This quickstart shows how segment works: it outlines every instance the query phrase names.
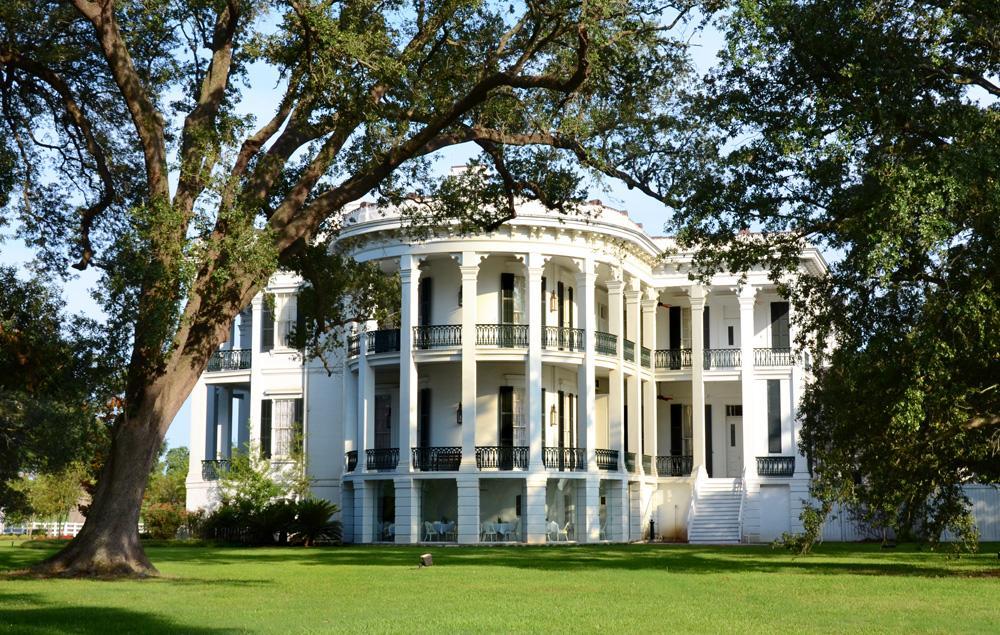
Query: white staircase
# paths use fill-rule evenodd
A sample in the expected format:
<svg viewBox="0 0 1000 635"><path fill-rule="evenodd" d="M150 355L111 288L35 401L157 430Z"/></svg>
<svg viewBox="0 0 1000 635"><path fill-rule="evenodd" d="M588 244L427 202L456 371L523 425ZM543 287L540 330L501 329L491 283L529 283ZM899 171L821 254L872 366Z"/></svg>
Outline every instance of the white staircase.
<svg viewBox="0 0 1000 635"><path fill-rule="evenodd" d="M688 542L694 544L739 544L741 535L741 507L743 495L743 479L701 478L696 481L692 515L688 530Z"/></svg>

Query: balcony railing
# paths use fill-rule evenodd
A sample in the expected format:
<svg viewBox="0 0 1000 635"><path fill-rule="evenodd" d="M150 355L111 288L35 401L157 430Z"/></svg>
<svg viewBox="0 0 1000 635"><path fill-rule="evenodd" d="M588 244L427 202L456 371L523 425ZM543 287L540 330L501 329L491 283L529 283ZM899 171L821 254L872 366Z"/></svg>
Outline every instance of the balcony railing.
<svg viewBox="0 0 1000 635"><path fill-rule="evenodd" d="M400 348L400 329L385 329L367 332L367 345L369 354L374 354L394 352L399 352Z"/></svg>
<svg viewBox="0 0 1000 635"><path fill-rule="evenodd" d="M527 470L529 461L529 446L476 446L476 462L479 469L511 470L516 469Z"/></svg>
<svg viewBox="0 0 1000 635"><path fill-rule="evenodd" d="M477 346L494 346L502 348L528 348L528 325L524 324L477 324L476 342Z"/></svg>
<svg viewBox="0 0 1000 635"><path fill-rule="evenodd" d="M383 449L370 449L366 450L366 469L388 471L395 470L399 461L399 448L385 448Z"/></svg>
<svg viewBox="0 0 1000 635"><path fill-rule="evenodd" d="M595 455L597 467L602 470L617 471L618 469L618 451L609 449L595 449Z"/></svg>
<svg viewBox="0 0 1000 635"><path fill-rule="evenodd" d="M636 453L632 452L625 452L625 465L626 471L632 473L636 473Z"/></svg>
<svg viewBox="0 0 1000 635"><path fill-rule="evenodd" d="M413 327L414 348L418 350L424 350L442 348L452 348L461 346L462 325L448 324L449 325L426 325Z"/></svg>
<svg viewBox="0 0 1000 635"><path fill-rule="evenodd" d="M353 450L345 453L345 472L353 472L357 468L358 458L358 450Z"/></svg>
<svg viewBox="0 0 1000 635"><path fill-rule="evenodd" d="M727 348L725 349L704 349L704 360L705 368L738 368L741 364L741 356L740 349L736 348Z"/></svg>
<svg viewBox="0 0 1000 635"><path fill-rule="evenodd" d="M680 370L682 368L690 368L692 363L692 354L691 349L687 348L681 349L662 349L655 351L655 368Z"/></svg>
<svg viewBox="0 0 1000 635"><path fill-rule="evenodd" d="M599 331L595 331L595 350L598 354L610 356L617 356L617 344L618 340L617 335Z"/></svg>
<svg viewBox="0 0 1000 635"><path fill-rule="evenodd" d="M414 469L421 471L458 471L462 458L462 447L430 447L412 448L412 464Z"/></svg>
<svg viewBox="0 0 1000 635"><path fill-rule="evenodd" d="M632 340L625 339L623 342L623 354L625 359L629 361L635 361L635 344Z"/></svg>
<svg viewBox="0 0 1000 635"><path fill-rule="evenodd" d="M218 459L214 460L202 460L202 477L204 481L213 481L218 480L220 476L228 471L230 466L230 460L226 459Z"/></svg>
<svg viewBox="0 0 1000 635"><path fill-rule="evenodd" d="M754 348L754 365L759 367L780 366L790 366L794 362L791 348Z"/></svg>
<svg viewBox="0 0 1000 635"><path fill-rule="evenodd" d="M658 476L665 477L675 477L690 476L692 470L693 460L693 456L689 455L666 455L666 456L656 456L656 467Z"/></svg>
<svg viewBox="0 0 1000 635"><path fill-rule="evenodd" d="M360 354L360 334L356 334L348 337L347 350L348 356L352 357Z"/></svg>
<svg viewBox="0 0 1000 635"><path fill-rule="evenodd" d="M586 448L568 447L543 447L543 462L545 467L549 469L556 469L562 471L585 470L587 466L586 452Z"/></svg>
<svg viewBox="0 0 1000 635"><path fill-rule="evenodd" d="M652 464L653 464L651 455L642 455L642 464L643 470L645 474L652 474Z"/></svg>
<svg viewBox="0 0 1000 635"><path fill-rule="evenodd" d="M215 351L210 358L207 369L209 372L243 370L251 368L252 359L252 349L232 349Z"/></svg>
<svg viewBox="0 0 1000 635"><path fill-rule="evenodd" d="M759 476L772 477L793 477L795 460L794 456L766 456L764 457L757 457L757 471Z"/></svg>
<svg viewBox="0 0 1000 635"><path fill-rule="evenodd" d="M544 348L549 349L583 352L585 347L585 333L583 329L563 327L548 326L542 331L543 339L542 344Z"/></svg>
<svg viewBox="0 0 1000 635"><path fill-rule="evenodd" d="M641 347L640 351L641 355L641 366L646 367L651 367L651 350L646 347Z"/></svg>

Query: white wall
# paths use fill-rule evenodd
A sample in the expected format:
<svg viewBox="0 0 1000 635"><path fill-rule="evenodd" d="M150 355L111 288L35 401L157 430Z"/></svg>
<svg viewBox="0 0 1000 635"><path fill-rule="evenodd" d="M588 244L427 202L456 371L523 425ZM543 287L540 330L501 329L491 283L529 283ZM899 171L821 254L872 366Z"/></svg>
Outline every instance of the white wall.
<svg viewBox="0 0 1000 635"><path fill-rule="evenodd" d="M461 396L461 363L427 363L419 365L418 371L420 388L429 388L431 392L430 442L432 446L443 446L448 447L461 446L462 442L461 434L462 426L457 423L457 409Z"/></svg>

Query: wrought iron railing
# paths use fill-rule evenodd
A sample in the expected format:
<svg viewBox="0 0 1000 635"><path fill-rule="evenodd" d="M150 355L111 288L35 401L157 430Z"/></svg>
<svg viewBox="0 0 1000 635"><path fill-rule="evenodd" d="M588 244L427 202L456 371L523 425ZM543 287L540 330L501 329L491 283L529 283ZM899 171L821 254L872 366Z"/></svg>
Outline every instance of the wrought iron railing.
<svg viewBox="0 0 1000 635"><path fill-rule="evenodd" d="M412 464L414 469L421 471L458 471L462 458L462 447L428 447L412 448Z"/></svg>
<svg viewBox="0 0 1000 635"><path fill-rule="evenodd" d="M414 348L420 350L459 347L462 342L462 325L449 324L447 325L426 325L413 327Z"/></svg>
<svg viewBox="0 0 1000 635"><path fill-rule="evenodd" d="M617 450L605 449L595 449L595 456L598 469L616 471L618 470L619 454Z"/></svg>
<svg viewBox="0 0 1000 635"><path fill-rule="evenodd" d="M395 352L399 352L400 348L400 329L383 329L381 330L371 331L367 332L367 353L372 354Z"/></svg>
<svg viewBox="0 0 1000 635"><path fill-rule="evenodd" d="M692 352L690 348L685 348L681 349L662 349L655 351L655 368L670 369L678 370L682 368L690 368L692 363Z"/></svg>
<svg viewBox="0 0 1000 635"><path fill-rule="evenodd" d="M252 363L252 349L232 349L215 351L209 359L207 370L210 372L223 371L244 370L250 368Z"/></svg>
<svg viewBox="0 0 1000 635"><path fill-rule="evenodd" d="M641 347L640 351L641 357L641 366L646 367L651 367L651 350L646 347Z"/></svg>
<svg viewBox="0 0 1000 635"><path fill-rule="evenodd" d="M230 460L226 459L218 459L214 460L202 460L202 477L204 481L213 481L218 480L220 476L229 470L230 464Z"/></svg>
<svg viewBox="0 0 1000 635"><path fill-rule="evenodd" d="M741 353L739 348L727 348L725 349L704 349L704 365L706 369L711 368L735 368L741 366Z"/></svg>
<svg viewBox="0 0 1000 635"><path fill-rule="evenodd" d="M371 470L396 470L399 460L399 448L385 448L383 449L370 449L366 450L366 469Z"/></svg>
<svg viewBox="0 0 1000 635"><path fill-rule="evenodd" d="M693 456L689 455L666 455L666 456L656 456L656 464L657 474L662 477L675 477L688 476L691 474L693 462Z"/></svg>
<svg viewBox="0 0 1000 635"><path fill-rule="evenodd" d="M356 356L360 354L360 343L361 339L359 334L355 334L348 337L347 350L348 356Z"/></svg>
<svg viewBox="0 0 1000 635"><path fill-rule="evenodd" d="M358 450L353 450L345 452L345 472L353 472L357 468L358 460Z"/></svg>
<svg viewBox="0 0 1000 635"><path fill-rule="evenodd" d="M754 365L762 367L773 366L788 366L792 365L793 361L792 349L788 348L754 348Z"/></svg>
<svg viewBox="0 0 1000 635"><path fill-rule="evenodd" d="M767 456L763 457L757 457L757 472L759 476L772 477L791 477L794 472L794 464L795 460L794 456Z"/></svg>
<svg viewBox="0 0 1000 635"><path fill-rule="evenodd" d="M529 446L476 446L476 461L478 469L495 469L500 470L527 469L529 461Z"/></svg>
<svg viewBox="0 0 1000 635"><path fill-rule="evenodd" d="M635 361L635 344L632 340L624 339L623 342L623 351L624 359L630 361Z"/></svg>
<svg viewBox="0 0 1000 635"><path fill-rule="evenodd" d="M543 329L542 336L542 344L544 348L562 350L583 352L585 347L585 333L583 329L563 327L548 326Z"/></svg>
<svg viewBox="0 0 1000 635"><path fill-rule="evenodd" d="M626 471L632 473L636 473L636 453L632 452L625 452L625 465Z"/></svg>
<svg viewBox="0 0 1000 635"><path fill-rule="evenodd" d="M545 467L549 469L556 469L562 471L585 470L587 466L586 452L586 448L570 447L543 447L543 462Z"/></svg>
<svg viewBox="0 0 1000 635"><path fill-rule="evenodd" d="M617 345L618 339L617 335L599 331L595 331L595 349L596 353L609 356L617 356Z"/></svg>
<svg viewBox="0 0 1000 635"><path fill-rule="evenodd" d="M504 348L528 348L528 325L524 324L477 324L476 342L477 346L494 346Z"/></svg>
<svg viewBox="0 0 1000 635"><path fill-rule="evenodd" d="M642 464L643 472L648 475L652 473L652 456L643 454L642 457Z"/></svg>

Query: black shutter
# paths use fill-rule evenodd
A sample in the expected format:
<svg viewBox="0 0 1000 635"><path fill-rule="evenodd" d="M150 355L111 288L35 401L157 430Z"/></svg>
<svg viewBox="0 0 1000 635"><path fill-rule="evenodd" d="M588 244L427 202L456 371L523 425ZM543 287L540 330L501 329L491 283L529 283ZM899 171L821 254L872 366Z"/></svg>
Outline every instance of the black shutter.
<svg viewBox="0 0 1000 635"><path fill-rule="evenodd" d="M628 408L627 404L623 406L623 418L624 440L624 452L629 452L629 423Z"/></svg>
<svg viewBox="0 0 1000 635"><path fill-rule="evenodd" d="M779 453L782 451L781 442L781 423L780 400L780 380L767 380L767 406L768 428L768 453Z"/></svg>
<svg viewBox="0 0 1000 635"><path fill-rule="evenodd" d="M272 401L266 399L261 401L261 419L260 442L260 448L262 457L266 459L271 459L271 443L272 411Z"/></svg>
<svg viewBox="0 0 1000 635"><path fill-rule="evenodd" d="M683 434L682 417L683 407L679 404L670 404L670 454L674 456L678 456L682 455L683 449Z"/></svg>
<svg viewBox="0 0 1000 635"><path fill-rule="evenodd" d="M543 341L544 343L545 335L544 330L547 325L548 306L546 303L547 281L544 275L541 279L541 299L542 303L541 310L541 325L543 328Z"/></svg>
<svg viewBox="0 0 1000 635"><path fill-rule="evenodd" d="M546 413L546 390L541 387L541 400L540 404L541 410L541 438L542 448L546 447L546 431L548 424Z"/></svg>
<svg viewBox="0 0 1000 635"><path fill-rule="evenodd" d="M498 445L502 447L511 447L513 444L513 387L509 386L501 386L499 389L499 424Z"/></svg>
<svg viewBox="0 0 1000 635"><path fill-rule="evenodd" d="M261 337L262 341L261 348L262 352L266 352L271 351L274 347L274 317L268 305L267 296L265 296L265 301L262 307L262 312Z"/></svg>
<svg viewBox="0 0 1000 635"><path fill-rule="evenodd" d="M430 447L431 391L428 387L419 390L418 395L418 447L424 448Z"/></svg>
<svg viewBox="0 0 1000 635"><path fill-rule="evenodd" d="M561 327L565 326L564 317L564 312L565 288L563 282L557 282L557 326Z"/></svg>
<svg viewBox="0 0 1000 635"><path fill-rule="evenodd" d="M713 466L712 457L713 453L712 440L712 409L711 405L705 404L705 458L706 470L709 477L713 477Z"/></svg>
<svg viewBox="0 0 1000 635"><path fill-rule="evenodd" d="M789 302L771 302L771 347L777 349L785 349L790 348L789 313Z"/></svg>
<svg viewBox="0 0 1000 635"><path fill-rule="evenodd" d="M500 322L504 324L513 324L514 300L513 296L514 292L514 274L510 273L502 273L500 278L501 286L501 293L500 297L501 301Z"/></svg>
<svg viewBox="0 0 1000 635"><path fill-rule="evenodd" d="M567 326L571 328L574 326L574 291L573 287L568 287L567 291L568 293L568 321Z"/></svg>
<svg viewBox="0 0 1000 635"><path fill-rule="evenodd" d="M432 312L433 286L433 278L427 277L420 277L418 284L419 305L418 308L418 324L421 326L426 326L431 324Z"/></svg>
<svg viewBox="0 0 1000 635"><path fill-rule="evenodd" d="M302 344L303 346L297 346L297 348L303 349L306 340L305 328L305 311L303 310L301 302L297 298L296 309L296 342Z"/></svg>
<svg viewBox="0 0 1000 635"><path fill-rule="evenodd" d="M710 336L710 311L708 306L705 306L703 312L703 349L711 349ZM703 366L705 370L709 369L711 364L711 355L703 355Z"/></svg>
<svg viewBox="0 0 1000 635"><path fill-rule="evenodd" d="M294 403L293 440L300 445L298 450L304 450L304 402L302 398L295 398Z"/></svg>
<svg viewBox="0 0 1000 635"><path fill-rule="evenodd" d="M565 447L565 424L564 405L565 393L562 391L558 391L557 396L558 436L558 442L557 447L561 448Z"/></svg>

